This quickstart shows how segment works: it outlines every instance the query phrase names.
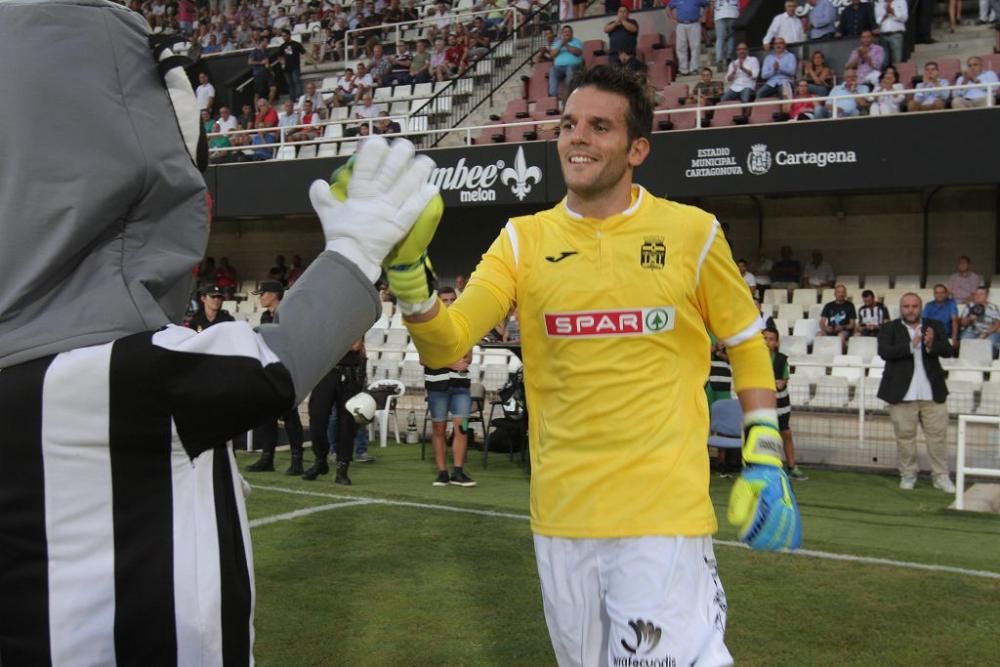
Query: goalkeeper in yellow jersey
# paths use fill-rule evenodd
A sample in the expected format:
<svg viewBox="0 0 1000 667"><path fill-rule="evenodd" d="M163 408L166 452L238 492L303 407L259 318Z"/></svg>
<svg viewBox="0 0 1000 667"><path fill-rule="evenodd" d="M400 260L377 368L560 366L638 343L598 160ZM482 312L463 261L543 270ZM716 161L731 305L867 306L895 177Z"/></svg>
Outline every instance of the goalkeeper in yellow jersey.
<svg viewBox="0 0 1000 667"><path fill-rule="evenodd" d="M531 521L547 625L558 662L563 666L607 665L709 667L733 663L724 641L726 606L710 538L718 528L709 493L708 414L703 386L709 370L709 330L726 345L745 418L744 472L734 486L728 516L749 546L762 549L796 548L800 539L798 511L782 466L771 361L759 331L759 317L716 219L704 211L658 198L632 183L633 170L648 158L653 109L642 82L620 69L598 66L581 75L566 103L557 146L568 196L554 208L508 221L453 306L444 309L429 287L430 266L425 254L441 211L428 211L386 261L386 271L412 337L427 364L444 368L461 357L516 304L519 312L527 400L530 407Z"/></svg>

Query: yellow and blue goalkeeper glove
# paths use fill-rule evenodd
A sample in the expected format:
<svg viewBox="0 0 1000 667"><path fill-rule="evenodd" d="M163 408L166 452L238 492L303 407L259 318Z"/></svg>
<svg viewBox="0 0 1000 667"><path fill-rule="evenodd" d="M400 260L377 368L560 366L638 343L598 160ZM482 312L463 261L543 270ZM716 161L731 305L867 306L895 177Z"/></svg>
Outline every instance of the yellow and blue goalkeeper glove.
<svg viewBox="0 0 1000 667"><path fill-rule="evenodd" d="M801 520L790 482L782 467L782 441L774 411L768 411L764 414L748 415L744 422L743 471L732 489L728 514L729 523L739 528L739 540L754 550L775 551L798 548L801 543Z"/></svg>

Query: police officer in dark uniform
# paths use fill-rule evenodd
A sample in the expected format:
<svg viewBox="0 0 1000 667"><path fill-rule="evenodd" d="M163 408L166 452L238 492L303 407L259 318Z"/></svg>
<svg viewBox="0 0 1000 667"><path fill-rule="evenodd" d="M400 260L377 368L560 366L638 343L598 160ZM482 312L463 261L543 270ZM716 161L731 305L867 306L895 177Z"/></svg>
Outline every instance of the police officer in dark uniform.
<svg viewBox="0 0 1000 667"><path fill-rule="evenodd" d="M329 472L328 457L330 445L327 435L327 428L331 413L335 408L337 416L337 442L342 444L336 449L336 471L335 484L351 485L347 470L352 459L357 425L354 416L349 413L346 407L347 401L356 394L364 390L365 366L363 350L363 340L359 339L337 364L319 383L312 391L309 402L310 431L315 462L303 475L303 479L311 481Z"/></svg>
<svg viewBox="0 0 1000 667"><path fill-rule="evenodd" d="M213 285L199 289L199 303L197 311L188 324L189 328L193 329L198 333L210 327L221 322L231 322L235 319L226 311L221 308L223 300L223 291L217 286Z"/></svg>

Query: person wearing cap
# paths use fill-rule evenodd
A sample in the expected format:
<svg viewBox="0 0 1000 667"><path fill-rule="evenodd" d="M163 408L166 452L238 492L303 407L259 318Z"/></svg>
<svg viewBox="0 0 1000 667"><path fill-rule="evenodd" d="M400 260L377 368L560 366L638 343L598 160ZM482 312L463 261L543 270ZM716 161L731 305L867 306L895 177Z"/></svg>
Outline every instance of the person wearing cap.
<svg viewBox="0 0 1000 667"><path fill-rule="evenodd" d="M263 451L258 461L246 467L247 472L274 472L274 457L278 439L278 426L276 418L260 425L253 430L253 442ZM279 417L284 423L291 451L291 461L286 475L301 475L303 471L303 453L304 431L296 406ZM260 323L265 324L277 323L277 311L284 293L284 288L281 282L276 280L262 280L258 290L251 292L259 297L259 302L264 311L261 316Z"/></svg>
<svg viewBox="0 0 1000 667"><path fill-rule="evenodd" d="M223 291L219 286L214 285L203 288L199 293L199 305L197 313L193 316L188 326L198 332L202 331L221 322L230 322L235 321L231 314L221 308L223 300Z"/></svg>

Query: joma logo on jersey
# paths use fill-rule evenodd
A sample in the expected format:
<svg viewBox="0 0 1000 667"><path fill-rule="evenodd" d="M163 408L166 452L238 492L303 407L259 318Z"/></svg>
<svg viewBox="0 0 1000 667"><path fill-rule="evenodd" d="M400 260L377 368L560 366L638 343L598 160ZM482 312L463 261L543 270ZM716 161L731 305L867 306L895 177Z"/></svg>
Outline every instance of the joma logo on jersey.
<svg viewBox="0 0 1000 667"><path fill-rule="evenodd" d="M546 331L549 337L578 337L585 338L615 336L630 336L655 334L674 329L674 307L670 306L600 311L588 311L565 313L548 313L544 315Z"/></svg>
<svg viewBox="0 0 1000 667"><path fill-rule="evenodd" d="M649 269L663 269L665 265L665 257L666 253L664 239L663 237L647 237L641 245L640 254L640 264L642 268Z"/></svg>

